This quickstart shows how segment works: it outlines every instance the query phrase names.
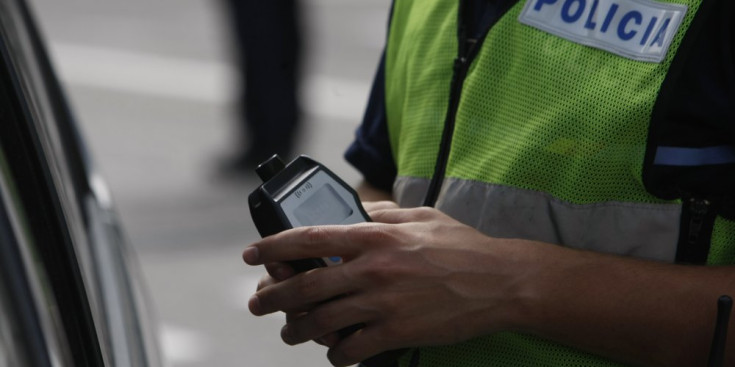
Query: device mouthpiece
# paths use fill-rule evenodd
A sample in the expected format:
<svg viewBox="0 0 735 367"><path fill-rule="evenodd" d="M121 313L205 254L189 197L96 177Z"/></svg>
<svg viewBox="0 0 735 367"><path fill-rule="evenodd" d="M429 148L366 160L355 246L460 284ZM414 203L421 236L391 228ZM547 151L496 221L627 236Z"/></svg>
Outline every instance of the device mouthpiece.
<svg viewBox="0 0 735 367"><path fill-rule="evenodd" d="M255 170L257 174L261 179L264 182L268 181L285 168L285 164L279 156L278 154L275 154L259 165Z"/></svg>

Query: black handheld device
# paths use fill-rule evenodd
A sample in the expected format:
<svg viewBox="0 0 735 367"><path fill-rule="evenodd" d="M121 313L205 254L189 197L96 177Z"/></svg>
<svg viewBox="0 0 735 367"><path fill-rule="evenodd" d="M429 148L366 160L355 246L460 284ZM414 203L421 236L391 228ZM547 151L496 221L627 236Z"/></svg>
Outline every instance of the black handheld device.
<svg viewBox="0 0 735 367"><path fill-rule="evenodd" d="M248 202L253 221L261 236L265 237L288 229L303 226L339 224L352 224L371 221L361 204L357 193L346 183L320 163L306 156L302 155L286 165L276 154L256 168L256 172L264 183L249 195ZM338 265L343 261L340 257L328 257L297 260L288 262L296 272L302 272L319 267ZM396 359L406 350L396 350L382 353L362 362L361 366L372 367L384 367L393 366ZM363 324L356 324L339 331L340 336L345 337L363 327Z"/></svg>
<svg viewBox="0 0 735 367"><path fill-rule="evenodd" d="M262 238L288 229L304 226L338 224L353 224L371 220L362 206L356 192L342 180L323 165L306 156L301 155L286 166L278 155L274 155L256 168L256 172L264 182L250 195L248 200L252 219ZM337 257L306 259L289 262L296 272L301 272L320 267L341 264L341 258Z"/></svg>

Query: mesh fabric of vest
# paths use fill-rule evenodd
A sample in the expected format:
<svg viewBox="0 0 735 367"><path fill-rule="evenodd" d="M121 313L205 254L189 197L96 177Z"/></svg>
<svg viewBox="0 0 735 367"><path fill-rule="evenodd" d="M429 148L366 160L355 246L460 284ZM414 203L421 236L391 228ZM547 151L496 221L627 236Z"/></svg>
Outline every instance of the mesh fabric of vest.
<svg viewBox="0 0 735 367"><path fill-rule="evenodd" d="M446 174L450 177L541 191L571 203L582 204L610 202L659 203L663 201L646 192L641 177L649 121L656 98L677 49L700 4L698 0L674 0L665 2L688 5L689 9L664 61L660 63L639 62L572 42L518 23L518 17L524 2L519 2L490 31L468 72L462 91ZM386 104L391 142L399 176L430 178L433 173L449 103L453 61L457 53L457 1L438 0L408 1L396 0L394 6L386 58ZM463 366L613 366L617 363L536 337L512 333L500 333L452 346L421 348L420 365L440 367ZM718 217L709 264L735 264L735 223ZM411 357L407 355L401 362L405 367Z"/></svg>
<svg viewBox="0 0 735 367"><path fill-rule="evenodd" d="M463 86L446 174L450 177L507 185L550 193L556 198L577 204L611 201L650 203L664 202L645 191L641 174L651 111L674 54L697 7L697 0L678 0L671 3L688 4L690 8L664 63L648 63L627 59L608 52L577 44L517 22L524 1L519 2L490 31L479 54L472 63ZM448 104L453 59L456 55L457 1L396 1L386 62L386 99L390 136L399 176L432 177Z"/></svg>

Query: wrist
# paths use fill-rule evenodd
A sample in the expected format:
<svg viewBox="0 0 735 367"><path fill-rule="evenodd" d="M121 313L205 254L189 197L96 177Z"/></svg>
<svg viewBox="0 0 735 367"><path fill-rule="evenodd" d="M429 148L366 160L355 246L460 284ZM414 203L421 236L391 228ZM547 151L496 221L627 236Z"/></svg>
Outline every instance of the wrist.
<svg viewBox="0 0 735 367"><path fill-rule="evenodd" d="M472 256L475 265L475 279L472 283L479 286L472 292L477 295L475 302L464 301L464 304L477 304L469 322L480 328L474 336L486 335L501 331L532 332L535 320L539 318L538 311L544 294L540 280L547 276L544 264L547 259L549 248L554 246L532 241L513 239L501 239L488 237L480 252Z"/></svg>
<svg viewBox="0 0 735 367"><path fill-rule="evenodd" d="M513 239L509 240L502 240L507 248L505 252L507 257L505 271L511 285L507 290L507 297L505 301L505 322L500 331L533 332L540 319L539 311L543 309L544 300L548 290L548 286L545 281L549 279L554 269L549 268L549 257L553 255L553 251L555 246L533 241Z"/></svg>

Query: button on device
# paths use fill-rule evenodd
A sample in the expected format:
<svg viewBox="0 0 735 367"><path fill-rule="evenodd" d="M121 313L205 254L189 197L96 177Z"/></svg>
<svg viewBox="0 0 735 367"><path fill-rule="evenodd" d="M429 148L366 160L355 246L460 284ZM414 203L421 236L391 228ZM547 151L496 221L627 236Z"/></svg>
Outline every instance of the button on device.
<svg viewBox="0 0 735 367"><path fill-rule="evenodd" d="M328 260L334 264L338 264L342 263L342 258L340 257L329 257Z"/></svg>

